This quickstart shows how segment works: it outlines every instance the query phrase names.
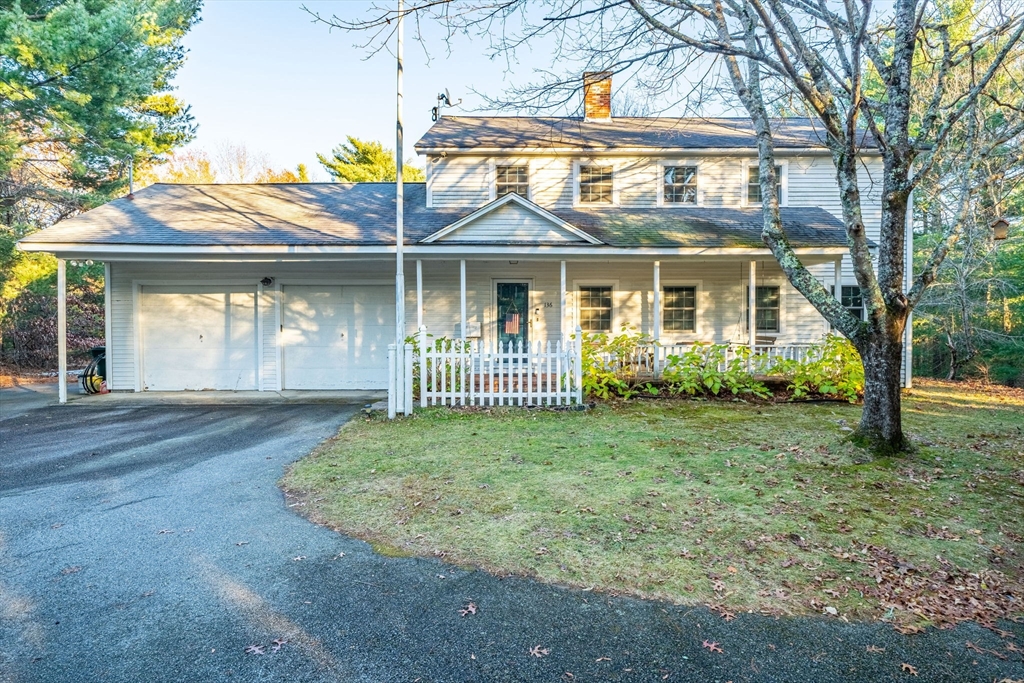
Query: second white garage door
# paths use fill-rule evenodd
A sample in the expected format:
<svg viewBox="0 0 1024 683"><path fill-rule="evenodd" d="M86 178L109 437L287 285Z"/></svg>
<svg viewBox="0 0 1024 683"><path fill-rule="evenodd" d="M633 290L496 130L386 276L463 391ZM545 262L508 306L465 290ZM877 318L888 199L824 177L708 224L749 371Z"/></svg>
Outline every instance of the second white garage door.
<svg viewBox="0 0 1024 683"><path fill-rule="evenodd" d="M281 336L283 373L283 389L385 389L387 385L387 346L394 341L394 290L386 286L358 286L284 285L283 292Z"/></svg>

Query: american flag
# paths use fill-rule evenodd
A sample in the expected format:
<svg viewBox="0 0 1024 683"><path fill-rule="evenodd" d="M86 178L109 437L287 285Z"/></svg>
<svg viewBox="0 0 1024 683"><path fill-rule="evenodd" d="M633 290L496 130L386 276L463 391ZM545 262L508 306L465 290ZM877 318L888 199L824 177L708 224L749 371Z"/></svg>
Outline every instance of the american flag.
<svg viewBox="0 0 1024 683"><path fill-rule="evenodd" d="M506 314L505 323L505 334L518 334L520 330L520 314L517 312L510 312Z"/></svg>

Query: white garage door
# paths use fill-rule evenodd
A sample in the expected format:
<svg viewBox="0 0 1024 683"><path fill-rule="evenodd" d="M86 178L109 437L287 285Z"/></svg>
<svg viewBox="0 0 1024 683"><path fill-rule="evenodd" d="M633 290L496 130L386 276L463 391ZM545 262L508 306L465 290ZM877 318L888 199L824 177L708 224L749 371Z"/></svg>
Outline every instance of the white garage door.
<svg viewBox="0 0 1024 683"><path fill-rule="evenodd" d="M284 389L385 389L387 385L387 348L394 338L394 290L385 286L307 286L285 285L282 311L283 383Z"/></svg>
<svg viewBox="0 0 1024 683"><path fill-rule="evenodd" d="M255 287L195 286L143 286L141 293L141 341L143 360L143 388L147 390L257 390L257 359Z"/></svg>

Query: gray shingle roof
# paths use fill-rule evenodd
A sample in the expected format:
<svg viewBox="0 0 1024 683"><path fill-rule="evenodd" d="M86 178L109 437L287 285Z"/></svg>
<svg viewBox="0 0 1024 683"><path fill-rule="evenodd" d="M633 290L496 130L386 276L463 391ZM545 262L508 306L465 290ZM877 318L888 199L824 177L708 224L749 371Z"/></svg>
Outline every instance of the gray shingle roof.
<svg viewBox="0 0 1024 683"><path fill-rule="evenodd" d="M323 184L217 185L154 184L137 192L134 200L119 199L24 238L22 243L38 245L69 243L90 245L235 246L260 245L302 246L393 245L395 224L395 187L393 183ZM760 236L762 222L760 209L696 208L633 209L620 207L605 209L554 209L550 212L613 247L763 247ZM795 247L846 246L843 224L821 208L787 208L782 210L783 223ZM475 210L427 209L424 183L411 183L405 186L405 222L407 243L416 243Z"/></svg>
<svg viewBox="0 0 1024 683"><path fill-rule="evenodd" d="M567 148L586 150L610 150L618 148L659 150L669 148L676 150L718 148L742 148L756 151L756 139L751 121L743 118L654 117L640 118L624 117L593 121L570 117L474 117L444 116L434 124L414 147L421 153L428 149L447 150L497 149L515 151ZM777 121L773 127L776 148L824 148L825 134L820 124L807 118L793 118Z"/></svg>

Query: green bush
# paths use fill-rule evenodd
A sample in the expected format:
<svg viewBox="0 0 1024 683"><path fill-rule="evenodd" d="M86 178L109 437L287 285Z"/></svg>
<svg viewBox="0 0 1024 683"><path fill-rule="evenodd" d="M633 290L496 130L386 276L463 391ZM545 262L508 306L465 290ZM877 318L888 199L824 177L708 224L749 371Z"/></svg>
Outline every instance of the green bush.
<svg viewBox="0 0 1024 683"><path fill-rule="evenodd" d="M582 368L582 386L586 395L604 399L613 397L630 398L641 393L657 394L657 390L649 382L640 380L643 370L651 367L655 342L649 337L640 333L631 325L623 325L620 334L614 335L603 333L583 334L581 342Z"/></svg>
<svg viewBox="0 0 1024 683"><path fill-rule="evenodd" d="M720 395L723 390L734 395L749 394L763 398L769 397L770 393L765 385L755 379L750 368L760 362L760 358L752 357L749 347L739 347L733 357L727 360L728 344L708 344L696 342L683 355L669 355L661 376L672 394L703 395Z"/></svg>
<svg viewBox="0 0 1024 683"><path fill-rule="evenodd" d="M863 396L864 386L864 375L863 366L859 355L850 341L838 335L828 335L821 343L813 345L808 351L806 358L802 361L790 360L779 362L769 370L769 375L787 377L790 382L788 387L792 392L792 398L803 398L814 395L844 399L854 403Z"/></svg>

